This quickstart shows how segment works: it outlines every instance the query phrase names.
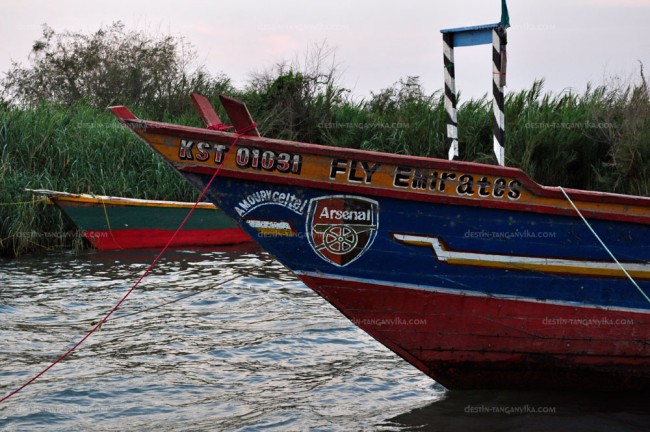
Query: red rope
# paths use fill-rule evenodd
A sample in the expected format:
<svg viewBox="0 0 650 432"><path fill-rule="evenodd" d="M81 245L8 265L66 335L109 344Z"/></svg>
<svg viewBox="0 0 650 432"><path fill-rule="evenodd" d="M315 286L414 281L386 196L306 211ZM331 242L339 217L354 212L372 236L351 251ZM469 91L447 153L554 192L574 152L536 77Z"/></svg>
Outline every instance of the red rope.
<svg viewBox="0 0 650 432"><path fill-rule="evenodd" d="M221 123L216 124L210 125L206 128L210 130L222 131L226 131L233 128L233 126L228 126Z"/></svg>
<svg viewBox="0 0 650 432"><path fill-rule="evenodd" d="M218 166L210 180L206 185L201 194L185 218L164 247L145 271L136 282L110 311L106 316L102 319L81 339L72 347L57 359L39 373L17 389L0 399L1 403L13 396L35 381L58 363L67 357L108 320L108 319L121 305L129 296L140 283L151 271L166 251L174 239L183 227L205 195L208 189L218 174L226 159L227 155ZM231 150L238 141L241 136L255 129L257 124L253 123L252 125L236 131L237 135L231 146Z"/></svg>

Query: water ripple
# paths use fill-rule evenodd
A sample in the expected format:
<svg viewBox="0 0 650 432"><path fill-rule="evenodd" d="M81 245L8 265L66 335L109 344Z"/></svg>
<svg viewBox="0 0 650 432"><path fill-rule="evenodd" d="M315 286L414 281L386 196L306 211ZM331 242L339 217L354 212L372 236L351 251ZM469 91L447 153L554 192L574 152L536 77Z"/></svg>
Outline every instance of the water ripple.
<svg viewBox="0 0 650 432"><path fill-rule="evenodd" d="M362 332L276 262L257 268L270 260L268 255L250 246L220 250L179 250L168 253L116 314L74 354L0 407L0 425L12 430L114 430L118 429L275 430L361 430L440 398L445 391ZM3 395L23 383L74 344L129 288L155 255L155 251L90 252L79 254L68 252L41 257L13 260L0 265L0 385ZM164 302L180 298L190 293L197 295L157 309L149 309ZM219 281L253 269L250 274L222 285Z"/></svg>
<svg viewBox="0 0 650 432"><path fill-rule="evenodd" d="M225 430L234 431L273 430L310 430L455 431L459 430L538 431L650 431L650 421L647 396L631 395L494 391L448 392L369 337L267 255L252 246L218 250L172 250L115 315L74 354L0 407L0 430L68 431L73 430ZM156 251L61 253L40 257L0 262L0 391L4 395L33 376L82 337L120 299L156 255ZM468 409L519 409L549 407L554 411L546 414L468 413ZM151 309L171 300L181 301ZM245 276L227 281L237 273Z"/></svg>

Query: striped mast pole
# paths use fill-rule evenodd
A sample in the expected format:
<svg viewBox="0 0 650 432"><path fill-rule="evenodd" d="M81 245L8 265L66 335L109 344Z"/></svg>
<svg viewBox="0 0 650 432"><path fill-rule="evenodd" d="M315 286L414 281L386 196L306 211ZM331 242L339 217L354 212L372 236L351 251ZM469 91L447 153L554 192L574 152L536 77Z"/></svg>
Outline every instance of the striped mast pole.
<svg viewBox="0 0 650 432"><path fill-rule="evenodd" d="M505 166L505 125L504 102L504 88L506 84L506 46L507 42L506 29L510 26L509 15L506 0L502 0L502 10L501 19L499 23L440 30L443 35L443 54L445 73L445 108L446 112L448 154L450 160L458 159L459 155L458 129L457 118L457 104L455 79L454 47L486 45L492 44L493 74L492 86L493 90L493 151L495 163L501 166Z"/></svg>
<svg viewBox="0 0 650 432"><path fill-rule="evenodd" d="M506 77L505 73L506 65L506 48L507 40L505 28L501 24L492 31L493 83L493 148L495 163L501 166L505 166L505 125L504 102L504 88L506 84Z"/></svg>
<svg viewBox="0 0 650 432"><path fill-rule="evenodd" d="M455 160L459 158L458 132L457 117L457 104L455 84L454 53L453 33L443 33L443 54L444 68L445 90L445 103L447 130L448 160Z"/></svg>

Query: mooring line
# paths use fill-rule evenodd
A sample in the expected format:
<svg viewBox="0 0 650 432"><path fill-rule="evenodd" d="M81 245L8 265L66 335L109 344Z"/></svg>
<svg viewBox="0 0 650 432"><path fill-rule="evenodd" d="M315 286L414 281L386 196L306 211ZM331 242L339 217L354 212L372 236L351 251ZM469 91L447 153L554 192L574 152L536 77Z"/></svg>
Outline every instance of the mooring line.
<svg viewBox="0 0 650 432"><path fill-rule="evenodd" d="M0 399L0 403L5 401L22 390L35 381L53 367L67 357L79 346L94 333L98 330L129 296L140 283L151 271L170 245L187 221L203 198L225 162L230 152L226 152L226 154L208 182L190 211L177 229L160 252L136 282L109 312L83 337L73 346L48 366L28 381L21 386ZM233 149L240 137L250 131L256 128L256 123L240 130L236 131L237 135L231 145L231 149Z"/></svg>
<svg viewBox="0 0 650 432"><path fill-rule="evenodd" d="M236 274L225 280L220 281L218 284L201 289L191 293L187 294L175 299L160 303L151 307L149 307L113 317L110 321L111 322L127 317L137 315L175 303L210 290L214 290L215 288L237 279L248 275L254 271L262 268L274 262L270 259L256 266L250 268L240 273ZM91 325L95 325L94 321Z"/></svg>
<svg viewBox="0 0 650 432"><path fill-rule="evenodd" d="M33 204L43 202L48 202L50 198L41 198L33 200L29 201L11 202L0 203L0 206L22 205Z"/></svg>
<svg viewBox="0 0 650 432"><path fill-rule="evenodd" d="M631 282L650 304L650 298L641 288L624 267L618 260L607 246L595 231L562 187L558 186L561 191L585 224L607 252L610 256L621 269Z"/></svg>
<svg viewBox="0 0 650 432"><path fill-rule="evenodd" d="M120 319L148 312L175 303L185 300L188 298L201 294L207 291L212 291L216 288L238 279L246 276L273 263L273 257L259 264L249 268L239 273L232 275L228 278L224 279L213 285L189 293L177 298L154 305L154 306L142 308L131 312L120 315L113 315L110 319L105 321L103 325L109 322L113 322ZM88 319L84 321L70 322L58 324L48 324L38 323L39 328L81 328L89 326ZM16 325L29 325L34 324L29 322L17 322ZM94 327L99 321L94 321L89 324Z"/></svg>
<svg viewBox="0 0 650 432"><path fill-rule="evenodd" d="M216 284L185 295L178 298L145 308L121 315L114 316L109 320L103 321L105 323L99 326L98 331L102 331L102 327L107 321L113 322L119 319L144 313L175 303L179 302L196 295L201 294L207 291L213 290L217 287L221 286L240 278L247 276L253 272L273 263L274 261L271 256L269 259L240 273L231 276L231 277ZM48 328L64 327L67 329L78 327L82 328L87 326L87 321L78 322L55 325L39 324L40 327L50 327ZM89 325L95 326L98 322L93 322ZM16 323L19 325L28 323Z"/></svg>

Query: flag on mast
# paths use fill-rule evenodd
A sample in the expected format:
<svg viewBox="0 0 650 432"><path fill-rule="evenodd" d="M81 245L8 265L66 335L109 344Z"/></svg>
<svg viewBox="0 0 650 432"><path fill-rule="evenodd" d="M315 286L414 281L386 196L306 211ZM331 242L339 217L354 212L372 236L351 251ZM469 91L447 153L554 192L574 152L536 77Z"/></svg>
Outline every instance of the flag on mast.
<svg viewBox="0 0 650 432"><path fill-rule="evenodd" d="M501 21L500 23L503 28L506 29L511 26L510 25L510 21L506 0L502 0L502 8Z"/></svg>

